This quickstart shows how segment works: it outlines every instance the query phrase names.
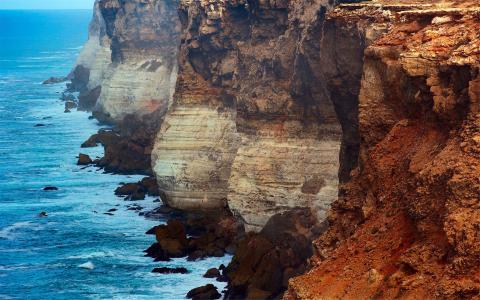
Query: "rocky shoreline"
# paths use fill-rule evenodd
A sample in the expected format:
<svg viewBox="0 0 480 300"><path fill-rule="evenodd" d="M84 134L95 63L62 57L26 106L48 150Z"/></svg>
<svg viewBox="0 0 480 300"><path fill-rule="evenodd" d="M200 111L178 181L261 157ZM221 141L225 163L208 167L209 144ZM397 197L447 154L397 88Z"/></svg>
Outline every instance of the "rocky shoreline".
<svg viewBox="0 0 480 300"><path fill-rule="evenodd" d="M326 229L326 224L319 223L315 213L308 209L298 208L272 217L265 227L259 233L246 233L243 222L233 216L228 208L221 210L183 210L172 208L162 202L162 194L154 177L146 177L137 183L123 183L114 191L115 195L133 203L128 210L140 210L137 201L144 200L146 196L159 197L159 207L147 212L140 212L139 216L154 219L168 219L166 223L151 228L146 234L155 236L155 242L143 253L157 262L168 261L172 259L186 257L190 262L212 257L233 256L231 263L226 266L222 265L215 269L205 270L205 277L228 283L226 290L218 292L214 286L206 286L195 289L189 294L192 299L219 299L222 294L225 299L237 299L242 298L257 299L278 298L288 289L288 279L304 273L308 266L308 260L313 254L312 241ZM132 148L119 146L125 143L129 145L136 143L135 135L124 134L122 138L118 125L110 124L114 127L110 130L101 130L82 144L82 148L95 147L101 144L105 149L105 156L109 156L108 161L126 162L115 165L105 164L105 157L93 160L80 154L78 165L94 165L114 174L148 174L152 171L145 167L144 161L125 160L125 151L132 153ZM180 268L156 268L151 272L165 274L188 274L188 269ZM100 123L110 122L107 118L99 118Z"/></svg>

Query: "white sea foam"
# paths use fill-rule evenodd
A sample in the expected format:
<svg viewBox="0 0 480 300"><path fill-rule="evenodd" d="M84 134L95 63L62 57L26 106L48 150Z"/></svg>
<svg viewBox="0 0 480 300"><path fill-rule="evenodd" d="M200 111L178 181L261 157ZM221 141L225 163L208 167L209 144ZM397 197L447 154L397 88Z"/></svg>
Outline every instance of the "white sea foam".
<svg viewBox="0 0 480 300"><path fill-rule="evenodd" d="M0 271L12 271L26 269L30 268L26 265L16 265L12 266L0 266Z"/></svg>
<svg viewBox="0 0 480 300"><path fill-rule="evenodd" d="M30 227L32 223L33 222L18 222L6 227L5 227L0 230L0 238L11 240L15 239L16 235L15 232L23 228Z"/></svg>
<svg viewBox="0 0 480 300"><path fill-rule="evenodd" d="M115 256L113 252L109 251L97 251L99 252L94 252L86 254L71 256L68 257L68 259L89 259L96 258L109 257L113 257Z"/></svg>
<svg viewBox="0 0 480 300"><path fill-rule="evenodd" d="M92 270L96 267L95 266L92 262L89 261L89 262L82 264L77 267L90 270Z"/></svg>

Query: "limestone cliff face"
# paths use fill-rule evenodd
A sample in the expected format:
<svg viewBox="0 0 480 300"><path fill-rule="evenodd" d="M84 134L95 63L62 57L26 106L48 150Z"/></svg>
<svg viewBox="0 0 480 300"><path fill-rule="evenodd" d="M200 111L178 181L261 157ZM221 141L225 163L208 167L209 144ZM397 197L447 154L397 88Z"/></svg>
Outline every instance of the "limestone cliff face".
<svg viewBox="0 0 480 300"><path fill-rule="evenodd" d="M72 84L74 89L80 92L82 96L87 95L93 91L99 89L105 77L105 73L111 61L111 52L110 45L111 41L106 32L106 24L100 9L99 3L97 0L95 3L93 15L89 28L89 38L87 42L84 46L78 58L72 76L73 74Z"/></svg>
<svg viewBox="0 0 480 300"><path fill-rule="evenodd" d="M129 1L105 0L98 0L95 4L95 10L90 32L90 38L81 54L77 64L76 72L84 70L88 79L87 87L83 94L84 106L109 115L115 120L120 120L129 114L143 115L158 110L166 112L175 86L177 70L176 60L180 28L178 18L176 1L144 0ZM82 94L79 102L82 104Z"/></svg>
<svg viewBox="0 0 480 300"><path fill-rule="evenodd" d="M380 1L374 3L344 6L330 14L330 18L352 22L367 21L367 26L385 26L389 31L366 49L359 101L359 123L361 142L359 167L353 173L353 179L342 188L342 196L334 203L329 218L331 228L316 241L315 268L307 274L290 281L290 289L286 299L342 298L347 299L395 298L448 299L476 298L480 295L479 259L480 239L478 234L480 189L480 127L479 80L480 52L478 2L468 1L453 3L391 4Z"/></svg>
<svg viewBox="0 0 480 300"><path fill-rule="evenodd" d="M297 206L314 208L322 220L331 202L337 198L339 177L345 181L357 160L358 144L356 104L361 73L364 38L349 28L337 33L344 36L343 42L335 45L331 42L336 39L335 27L324 27L325 12L329 9L329 1L313 1L181 1L180 10L183 32L179 63L179 75L173 103L158 134L153 155L154 171L170 205L182 208L211 208L227 206L243 219L249 229L259 230L272 215ZM344 51L353 56L350 61L345 54L338 62L337 54ZM357 84L341 87L352 78L357 78Z"/></svg>

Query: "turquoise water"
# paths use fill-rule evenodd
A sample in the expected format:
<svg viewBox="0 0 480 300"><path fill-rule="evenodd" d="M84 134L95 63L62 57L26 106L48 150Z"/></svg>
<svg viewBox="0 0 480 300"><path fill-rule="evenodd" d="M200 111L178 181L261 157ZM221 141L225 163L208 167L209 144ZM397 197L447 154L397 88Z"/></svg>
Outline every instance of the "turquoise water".
<svg viewBox="0 0 480 300"><path fill-rule="evenodd" d="M86 38L91 11L0 11L0 299L182 299L191 288L211 282L221 289L225 286L201 277L208 268L228 263L229 257L210 259L199 262L191 262L181 259L166 263L155 263L141 253L153 242L152 236L146 236L144 232L160 222L146 219L126 209L127 203L114 196L113 191L120 182L138 181L141 177L109 175L92 167L82 169L76 165L76 156L86 149L80 149L80 144L99 129L99 125L84 112L63 113L64 105L58 98L65 84L44 86L40 83L51 76L67 75ZM185 275L168 275L152 274L151 269L162 266L185 266L192 273ZM154 198L137 203L146 209L155 207ZM101 149L90 149L85 152L94 157L101 154ZM42 190L47 185L57 186L60 190L47 192ZM118 209L113 217L102 214L112 208ZM87 263L95 266L91 270L78 267ZM48 218L38 218L40 211L48 212ZM35 127L39 122L47 126Z"/></svg>

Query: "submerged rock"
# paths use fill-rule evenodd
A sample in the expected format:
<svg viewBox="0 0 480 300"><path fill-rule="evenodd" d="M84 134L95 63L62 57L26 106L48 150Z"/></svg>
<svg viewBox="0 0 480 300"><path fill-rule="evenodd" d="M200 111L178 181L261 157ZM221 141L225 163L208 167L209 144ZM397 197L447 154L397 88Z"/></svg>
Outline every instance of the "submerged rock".
<svg viewBox="0 0 480 300"><path fill-rule="evenodd" d="M221 295L213 284L206 284L208 285L203 286L193 289L187 293L187 299L200 300L221 299Z"/></svg>
<svg viewBox="0 0 480 300"><path fill-rule="evenodd" d="M188 270L187 269L183 267L175 268L162 267L160 268L156 268L152 270L153 273L168 274L187 274L188 272Z"/></svg>
<svg viewBox="0 0 480 300"><path fill-rule="evenodd" d="M41 84L45 85L61 83L67 81L67 77L50 77L50 78L42 82L44 83Z"/></svg>
<svg viewBox="0 0 480 300"><path fill-rule="evenodd" d="M45 191L55 191L59 190L59 188L54 186L47 186L42 189Z"/></svg>

